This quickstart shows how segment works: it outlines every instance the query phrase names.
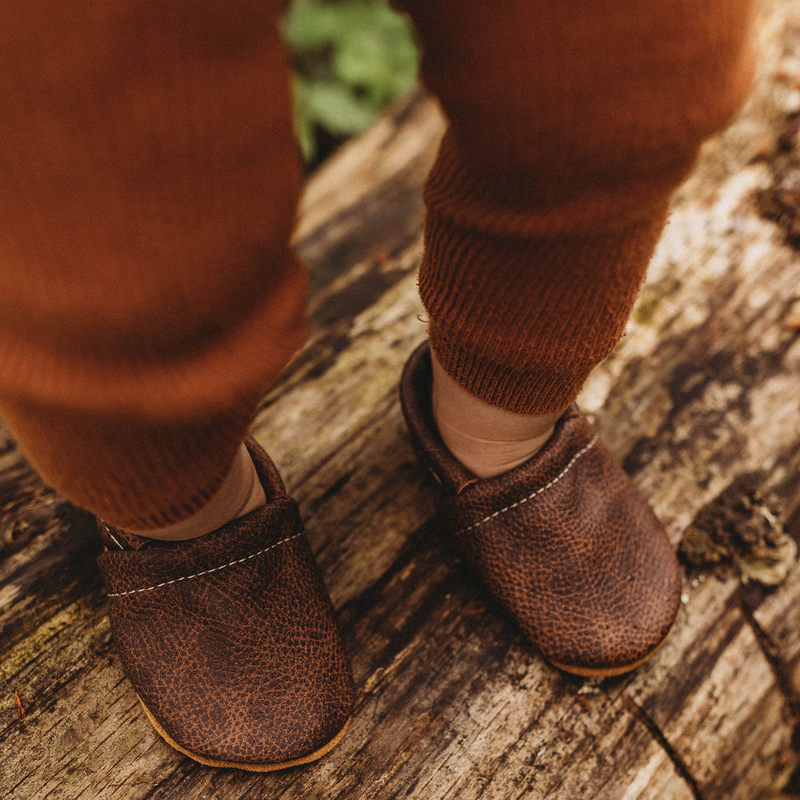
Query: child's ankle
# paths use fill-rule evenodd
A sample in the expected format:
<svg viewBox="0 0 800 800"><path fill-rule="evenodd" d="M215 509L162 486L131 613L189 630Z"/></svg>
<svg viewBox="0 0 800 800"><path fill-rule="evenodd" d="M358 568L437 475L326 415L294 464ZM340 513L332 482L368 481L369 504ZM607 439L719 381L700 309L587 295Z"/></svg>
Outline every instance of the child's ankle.
<svg viewBox="0 0 800 800"><path fill-rule="evenodd" d="M266 497L251 458L244 444L241 445L230 471L218 491L205 506L192 516L173 525L158 529L132 532L145 537L167 541L181 541L199 537L218 529L229 522L250 512L266 504Z"/></svg>
<svg viewBox="0 0 800 800"><path fill-rule="evenodd" d="M566 409L543 415L518 414L491 405L466 390L445 372L433 355L433 414L442 439L454 457L479 478L493 477L514 468L528 459L541 449L553 433L555 424Z"/></svg>

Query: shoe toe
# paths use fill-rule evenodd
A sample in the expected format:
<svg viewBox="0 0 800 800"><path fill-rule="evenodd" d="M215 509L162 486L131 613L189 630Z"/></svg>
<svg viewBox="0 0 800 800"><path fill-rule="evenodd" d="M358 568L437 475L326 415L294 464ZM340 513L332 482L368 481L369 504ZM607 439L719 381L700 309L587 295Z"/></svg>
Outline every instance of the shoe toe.
<svg viewBox="0 0 800 800"><path fill-rule="evenodd" d="M268 493L268 505L197 540L164 546L147 546L138 550L109 550L98 557L108 592L112 632L122 664L156 730L174 747L203 763L264 771L315 759L337 742L349 722L354 696L353 680L329 598L311 552L294 502L284 495L281 486Z"/></svg>
<svg viewBox="0 0 800 800"><path fill-rule="evenodd" d="M416 451L443 487L442 518L480 577L547 659L558 667L577 674L601 676L619 674L636 667L662 643L674 621L680 602L681 580L678 562L663 528L648 505L574 404L562 415L551 438L537 455L505 474L482 480L471 474L449 453L436 429L430 404L431 370L427 344L422 346L408 360L401 384L402 407Z"/></svg>

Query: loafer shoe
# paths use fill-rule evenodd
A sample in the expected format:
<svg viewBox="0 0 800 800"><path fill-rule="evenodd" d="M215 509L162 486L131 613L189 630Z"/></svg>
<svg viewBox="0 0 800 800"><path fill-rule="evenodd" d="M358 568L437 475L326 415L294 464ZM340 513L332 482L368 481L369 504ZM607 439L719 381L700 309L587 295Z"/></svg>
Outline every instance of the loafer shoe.
<svg viewBox="0 0 800 800"><path fill-rule="evenodd" d="M98 558L108 594L112 634L121 660L147 714L159 734L177 750L206 765L265 772L313 761L328 752L344 735L351 714L354 690L350 666L342 645L333 609L307 541L295 502L289 498L274 465L253 439L246 442L267 497L267 505L200 538L182 542L159 542L99 523L106 550Z"/></svg>
<svg viewBox="0 0 800 800"><path fill-rule="evenodd" d="M515 619L526 636L555 667L581 676L602 677L621 674L637 667L660 646L672 626L680 604L681 580L678 562L661 523L573 403L557 424L553 436L535 456L508 472L490 479L479 479L456 460L443 443L434 422L431 404L432 371L429 347L426 342L409 357L401 381L401 402L416 452L443 487L442 519L488 588Z"/></svg>

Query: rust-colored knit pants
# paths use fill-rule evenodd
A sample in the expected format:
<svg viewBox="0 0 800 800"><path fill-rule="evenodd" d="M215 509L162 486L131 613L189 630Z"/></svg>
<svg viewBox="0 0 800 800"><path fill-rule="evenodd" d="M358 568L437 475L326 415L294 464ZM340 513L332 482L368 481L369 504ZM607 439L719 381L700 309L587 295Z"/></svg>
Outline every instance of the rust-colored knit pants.
<svg viewBox="0 0 800 800"><path fill-rule="evenodd" d="M292 137L287 61L276 32L280 0L77 0L67 3L1 1L0 19L0 410L36 468L63 494L120 527L143 529L171 524L199 509L221 484L260 396L303 340L306 278L287 246L302 178ZM500 0L405 0L424 44L423 76L452 121L427 186L426 252L419 279L438 359L463 386L496 405L530 414L567 405L593 366L610 352L621 334L665 217L670 194L691 168L702 140L727 122L745 99L753 67L747 39L750 0Z"/></svg>

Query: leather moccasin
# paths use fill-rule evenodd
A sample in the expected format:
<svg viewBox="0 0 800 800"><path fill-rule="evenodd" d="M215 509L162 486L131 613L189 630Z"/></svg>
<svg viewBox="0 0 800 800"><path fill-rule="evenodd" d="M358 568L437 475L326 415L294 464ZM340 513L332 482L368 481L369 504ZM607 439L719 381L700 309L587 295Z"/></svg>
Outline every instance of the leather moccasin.
<svg viewBox="0 0 800 800"><path fill-rule="evenodd" d="M112 633L124 667L153 726L170 745L203 764L255 771L269 771L312 761L327 753L345 735L355 695L350 666L342 646L333 609L307 542L295 502L289 498L272 462L253 439L246 442L267 497L267 505L200 538L182 542L159 542L100 524L107 550L98 559L108 593Z"/></svg>
<svg viewBox="0 0 800 800"><path fill-rule="evenodd" d="M599 677L621 674L635 668L659 647L671 628L680 604L681 580L677 559L660 522L574 404L563 414L546 446L528 461L497 477L480 480L456 460L445 446L434 423L431 402L432 373L429 347L426 342L414 352L406 365L401 382L401 401L414 448L444 489L441 515L476 571L535 646L554 666L576 675Z"/></svg>

